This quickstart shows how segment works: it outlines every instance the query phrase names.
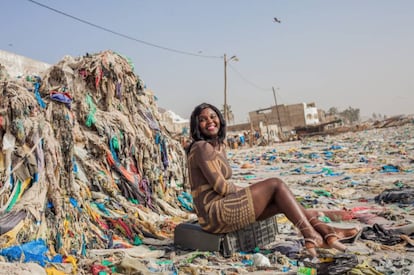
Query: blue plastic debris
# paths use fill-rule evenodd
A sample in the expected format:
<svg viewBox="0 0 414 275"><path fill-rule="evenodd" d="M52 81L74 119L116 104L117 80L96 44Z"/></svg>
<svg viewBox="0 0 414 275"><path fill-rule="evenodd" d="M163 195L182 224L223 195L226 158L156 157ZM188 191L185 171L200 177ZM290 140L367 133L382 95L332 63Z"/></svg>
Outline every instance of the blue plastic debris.
<svg viewBox="0 0 414 275"><path fill-rule="evenodd" d="M48 249L46 245L44 240L39 239L20 245L13 246L6 248L0 250L0 255L6 257L8 261L13 262L34 262L38 263L42 266L45 266L47 262L62 262L62 257L57 255L50 259L46 256L48 252Z"/></svg>

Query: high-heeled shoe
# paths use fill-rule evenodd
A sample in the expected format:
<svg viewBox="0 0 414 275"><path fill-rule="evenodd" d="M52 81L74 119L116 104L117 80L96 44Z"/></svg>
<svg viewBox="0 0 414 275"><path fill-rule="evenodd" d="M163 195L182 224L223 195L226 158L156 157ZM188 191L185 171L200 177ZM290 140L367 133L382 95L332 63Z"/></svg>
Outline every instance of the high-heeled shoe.
<svg viewBox="0 0 414 275"><path fill-rule="evenodd" d="M349 230L351 230L355 233L349 235L345 237L339 238L338 239L341 243L345 243L352 244L356 242L361 235L362 231L362 228L358 226L354 228L350 228Z"/></svg>
<svg viewBox="0 0 414 275"><path fill-rule="evenodd" d="M304 225L304 221L299 221L295 226L301 233L303 236L306 250L314 257L318 257L316 249L323 246L324 242L322 238L315 230L313 226L308 226ZM309 234L305 234L306 232L308 230Z"/></svg>
<svg viewBox="0 0 414 275"><path fill-rule="evenodd" d="M344 228L337 228L329 225L321 221L317 217L313 217L308 220L316 231L320 233L326 243L330 248L334 248L344 252L348 248L342 243L351 243L355 241L360 235L362 231L359 227L346 229Z"/></svg>
<svg viewBox="0 0 414 275"><path fill-rule="evenodd" d="M304 238L305 246L306 249L314 258L318 256L316 249L318 246L318 245L317 241L313 238Z"/></svg>

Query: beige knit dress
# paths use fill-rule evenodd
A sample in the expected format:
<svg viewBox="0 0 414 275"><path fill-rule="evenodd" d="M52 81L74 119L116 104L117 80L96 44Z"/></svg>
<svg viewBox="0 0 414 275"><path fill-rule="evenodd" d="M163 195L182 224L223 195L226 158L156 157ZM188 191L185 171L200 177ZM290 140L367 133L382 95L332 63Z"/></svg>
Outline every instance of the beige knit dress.
<svg viewBox="0 0 414 275"><path fill-rule="evenodd" d="M189 176L194 204L199 223L204 230L214 233L225 233L235 231L255 222L255 217L253 203L251 193L249 188L241 188L227 181L232 176L232 170L227 160L224 148L221 146L221 151L217 150L213 145L205 141L197 141L192 146L188 156L188 160Z"/></svg>

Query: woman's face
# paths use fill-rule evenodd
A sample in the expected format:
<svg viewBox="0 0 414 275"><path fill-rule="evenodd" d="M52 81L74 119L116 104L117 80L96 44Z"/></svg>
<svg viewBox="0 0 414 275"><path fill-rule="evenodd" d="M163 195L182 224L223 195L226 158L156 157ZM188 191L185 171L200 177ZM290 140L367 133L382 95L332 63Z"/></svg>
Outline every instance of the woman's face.
<svg viewBox="0 0 414 275"><path fill-rule="evenodd" d="M203 135L210 138L216 138L218 135L220 128L220 121L219 117L215 111L210 108L206 108L204 109L203 109L198 117L200 130Z"/></svg>

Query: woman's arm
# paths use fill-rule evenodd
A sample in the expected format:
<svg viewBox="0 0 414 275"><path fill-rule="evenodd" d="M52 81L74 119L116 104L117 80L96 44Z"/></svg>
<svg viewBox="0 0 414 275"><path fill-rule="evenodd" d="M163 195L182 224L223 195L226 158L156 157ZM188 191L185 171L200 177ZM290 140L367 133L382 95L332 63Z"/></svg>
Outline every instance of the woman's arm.
<svg viewBox="0 0 414 275"><path fill-rule="evenodd" d="M223 196L227 195L227 194L236 192L237 187L233 184L228 182L222 172L222 169L232 169L227 165L223 161L218 155L214 148L210 143L206 142L200 142L194 149L194 154L195 160L204 176L208 182L213 187L214 191Z"/></svg>

